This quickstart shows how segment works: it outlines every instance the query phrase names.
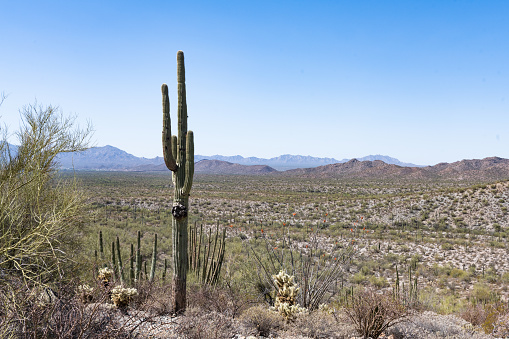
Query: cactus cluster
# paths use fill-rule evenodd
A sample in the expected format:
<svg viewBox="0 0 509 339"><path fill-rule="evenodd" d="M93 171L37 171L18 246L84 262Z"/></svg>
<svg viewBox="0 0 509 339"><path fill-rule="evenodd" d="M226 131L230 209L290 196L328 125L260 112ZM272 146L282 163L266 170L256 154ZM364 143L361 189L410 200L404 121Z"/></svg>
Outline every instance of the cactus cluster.
<svg viewBox="0 0 509 339"><path fill-rule="evenodd" d="M173 311L177 313L186 309L186 278L188 267L188 228L188 202L194 174L194 151L193 132L187 130L187 110L185 76L184 55L183 51L177 51L178 110L178 136L171 135L170 105L167 85L163 84L161 88L162 93L163 121L162 141L164 160L167 167L172 173L172 179L174 187L172 214L172 236L174 269L173 278Z"/></svg>
<svg viewBox="0 0 509 339"><path fill-rule="evenodd" d="M77 292L79 296L82 303L86 304L92 302L93 298L93 288L86 284L82 284L84 285L79 285L77 288Z"/></svg>
<svg viewBox="0 0 509 339"><path fill-rule="evenodd" d="M280 313L284 317L286 321L290 321L294 319L297 314L300 313L305 312L305 309L299 306L296 302L297 295L299 290L294 281L294 277L289 275L283 271L280 271L279 274L273 276L274 283L275 283L278 289L276 299L274 306L274 310Z"/></svg>
<svg viewBox="0 0 509 339"><path fill-rule="evenodd" d="M106 267L99 269L98 274L98 278L102 283L106 288L113 279L113 275L114 271Z"/></svg>
<svg viewBox="0 0 509 339"><path fill-rule="evenodd" d="M225 247L226 229L223 229L222 235L220 237L219 225L219 221L216 227L216 231L212 235L212 229L209 229L208 236L203 230L203 225L201 225L199 229L196 223L189 231L189 236L190 240L188 248L188 257L189 261L188 266L190 272L194 272L200 281L204 284L214 285L218 282L224 257Z"/></svg>
<svg viewBox="0 0 509 339"><path fill-rule="evenodd" d="M403 299L406 303L411 304L418 302L418 277L415 271L417 267L414 263L414 270L412 270L412 265L409 265L408 270L408 295L406 294L404 281L401 284L402 286L400 287L400 281L399 272L396 264L396 278L395 283L393 289L393 295L394 299ZM414 277L412 277L412 273L414 273Z"/></svg>
<svg viewBox="0 0 509 339"><path fill-rule="evenodd" d="M137 241L136 252L134 249L134 245L130 243L129 272L128 276L125 274L121 254L121 244L118 237L111 244L111 257L109 265L102 260L105 267L98 270L98 279L102 281L103 285L108 286L112 280L118 281L123 285L128 285L133 286L141 279L154 280L157 265L157 234L154 235L150 272L147 272L147 263L143 259L141 252L141 232L137 231ZM102 231L99 231L99 252L102 258L104 258L104 251ZM166 274L167 263L165 258L164 265L164 270L162 274L163 280Z"/></svg>
<svg viewBox="0 0 509 339"><path fill-rule="evenodd" d="M129 304L138 293L138 291L134 288L124 288L123 286L119 285L120 286L115 286L111 291L111 299L116 307L121 310L125 310Z"/></svg>

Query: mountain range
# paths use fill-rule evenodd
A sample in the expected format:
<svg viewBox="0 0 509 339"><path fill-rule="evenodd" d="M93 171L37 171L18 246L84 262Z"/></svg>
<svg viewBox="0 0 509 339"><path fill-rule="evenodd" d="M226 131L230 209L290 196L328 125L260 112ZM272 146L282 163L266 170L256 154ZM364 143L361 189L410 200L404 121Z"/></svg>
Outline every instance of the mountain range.
<svg viewBox="0 0 509 339"><path fill-rule="evenodd" d="M161 170L165 160L161 157L149 158L137 157L122 150L112 146L107 145L102 147L95 147L83 152L75 153L63 153L59 155L58 160L62 168L66 169L85 170L115 170L142 171ZM234 164L250 166L269 166L276 170L281 171L300 168L309 168L332 164L348 162L350 159L339 160L332 158L323 158L308 156L286 154L276 157L268 159L252 157L213 155L211 156L195 155L195 162L198 163L202 160L217 160ZM404 167L420 167L422 166L402 162L397 159L388 156L380 155L371 155L361 158L356 159L360 161L371 161L380 160L388 164L392 164Z"/></svg>
<svg viewBox="0 0 509 339"><path fill-rule="evenodd" d="M509 180L509 160L497 157L490 157L482 159L463 160L451 163L442 163L432 166L420 166L402 162L397 159L380 155L372 155L361 158L337 160L332 158L321 158L297 155L284 155L269 159L251 157L214 155L210 156L195 155L195 173L202 174L245 175L277 175L315 178L362 179L400 179L419 180L440 179L463 180ZM63 153L58 156L58 161L62 169L88 170L98 171L136 171L140 172L157 171L168 171L162 157L149 158L137 157L113 146L93 147L87 151L76 153ZM11 150L14 154L17 147L11 144Z"/></svg>
<svg viewBox="0 0 509 339"><path fill-rule="evenodd" d="M361 161L353 159L345 163L332 164L313 168L305 168L289 170L281 173L281 175L313 178L364 179L387 179L428 180L437 179L478 181L505 180L509 179L509 159L505 159L497 157L489 157L482 159L463 160L451 163L440 163L434 166L416 167L406 167L385 163L379 160L371 161Z"/></svg>

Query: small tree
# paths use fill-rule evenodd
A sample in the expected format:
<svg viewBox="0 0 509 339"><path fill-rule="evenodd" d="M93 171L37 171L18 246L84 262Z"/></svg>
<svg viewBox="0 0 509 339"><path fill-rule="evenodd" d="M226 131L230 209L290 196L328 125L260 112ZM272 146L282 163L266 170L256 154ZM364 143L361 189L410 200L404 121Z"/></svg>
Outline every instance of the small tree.
<svg viewBox="0 0 509 339"><path fill-rule="evenodd" d="M398 300L386 295L378 294L371 290L362 290L354 295L351 301L345 309L346 315L353 323L358 334L365 338L378 338L385 331L392 326L406 319L410 313L408 309Z"/></svg>
<svg viewBox="0 0 509 339"><path fill-rule="evenodd" d="M73 152L86 150L91 133L91 127L81 130L76 127L74 117L64 117L57 108L50 106L44 108L35 104L26 106L20 111L22 122L20 129L16 134L20 146L11 146L7 141L7 133L4 128L0 142L0 287L7 286L12 279L21 279L26 286L37 284L45 284L57 278L64 278L63 265L69 261L69 244L73 237L72 231L80 224L84 205L84 199L75 182L63 182L57 178L57 155L64 152Z"/></svg>

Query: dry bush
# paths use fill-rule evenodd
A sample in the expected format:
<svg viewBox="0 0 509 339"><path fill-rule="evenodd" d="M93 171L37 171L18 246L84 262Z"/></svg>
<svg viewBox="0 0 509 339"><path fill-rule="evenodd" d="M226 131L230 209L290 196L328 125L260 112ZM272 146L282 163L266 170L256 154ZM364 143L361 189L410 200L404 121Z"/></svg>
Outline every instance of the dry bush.
<svg viewBox="0 0 509 339"><path fill-rule="evenodd" d="M484 305L485 317L484 322L480 325L486 334L490 334L497 330L497 324L503 326L503 320L502 323L498 320L502 320L501 318L509 312L508 308L505 304L501 303L490 304Z"/></svg>
<svg viewBox="0 0 509 339"><path fill-rule="evenodd" d="M168 292L172 290L171 282L167 281L157 280L152 281L146 280L141 280L134 286L138 289L138 294L131 305L138 310L148 312L150 315L155 316L165 315L171 313L172 297L171 293Z"/></svg>
<svg viewBox="0 0 509 339"><path fill-rule="evenodd" d="M269 310L267 307L260 305L249 308L244 312L243 312L240 318L242 322L253 335L268 337L272 335L276 335L279 330L283 328L284 324L284 320L282 316L276 312Z"/></svg>
<svg viewBox="0 0 509 339"><path fill-rule="evenodd" d="M389 296L375 293L373 290L366 289L360 290L357 294L344 310L346 315L352 322L357 332L365 338L378 338L382 333L395 324L402 321L410 315L409 310L400 301Z"/></svg>
<svg viewBox="0 0 509 339"><path fill-rule="evenodd" d="M234 289L228 286L195 285L190 287L187 298L189 306L201 309L205 312L216 312L234 318L238 317L242 311L246 309L252 302L244 295L235 291Z"/></svg>
<svg viewBox="0 0 509 339"><path fill-rule="evenodd" d="M207 312L198 308L188 308L183 316L180 317L179 324L176 329L177 333L183 337L191 339L205 339L228 338L232 338L236 333L233 319L223 314L215 312Z"/></svg>
<svg viewBox="0 0 509 339"><path fill-rule="evenodd" d="M471 305L467 306L465 310L461 312L460 317L467 321L473 325L475 326L479 326L485 322L486 318L486 313L483 307L479 304L475 305Z"/></svg>
<svg viewBox="0 0 509 339"><path fill-rule="evenodd" d="M104 292L98 303L85 305L80 301L80 297L76 293L78 284L74 282L59 286L54 290L46 288L37 288L27 289L22 281L14 282L10 285L0 287L0 337L5 338L127 338L128 332L117 321L117 311L112 308L105 308L99 305L108 300L108 295Z"/></svg>
<svg viewBox="0 0 509 339"><path fill-rule="evenodd" d="M494 336L508 338L509 336L509 312L505 312L507 313L500 315L494 325L494 329L492 333Z"/></svg>
<svg viewBox="0 0 509 339"><path fill-rule="evenodd" d="M487 334L493 334L499 337L501 337L509 335L509 311L507 306L501 303L496 303L490 304L483 305L479 304L475 305L469 305L459 316L474 326L479 327Z"/></svg>
<svg viewBox="0 0 509 339"><path fill-rule="evenodd" d="M350 338L352 330L348 325L337 321L337 320L333 314L319 310L308 313L302 313L297 315L293 323L286 325L285 330L284 337L293 338L301 336L314 339L323 338Z"/></svg>
<svg viewBox="0 0 509 339"><path fill-rule="evenodd" d="M405 321L395 325L387 332L395 336L396 339L402 338L415 339L421 339L428 338L430 339L445 338L457 339L472 338L484 339L492 337L476 332L474 327L465 321L465 320L453 315L441 315L431 311L422 312L414 314Z"/></svg>
<svg viewBox="0 0 509 339"><path fill-rule="evenodd" d="M84 302L79 290L80 283L76 281L58 285L53 289L39 287L27 289L23 281L13 282L7 286L0 286L0 338L50 338L54 339L75 338L132 338L135 334L139 335L147 327L155 331L163 329L165 324L152 322L153 318L169 309L168 293L163 291L165 287L159 284L143 285L144 293L131 303L131 307L122 312L111 303L110 293L112 286L105 287L98 282L90 296Z"/></svg>

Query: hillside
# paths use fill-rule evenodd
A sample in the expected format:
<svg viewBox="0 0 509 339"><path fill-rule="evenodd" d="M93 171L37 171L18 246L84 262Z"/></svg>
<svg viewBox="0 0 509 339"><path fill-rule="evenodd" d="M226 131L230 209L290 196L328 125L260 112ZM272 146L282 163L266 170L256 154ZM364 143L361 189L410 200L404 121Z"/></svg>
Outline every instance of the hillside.
<svg viewBox="0 0 509 339"><path fill-rule="evenodd" d="M273 173L278 172L273 168L268 166L262 165L251 165L251 166L236 164L228 162L216 160L201 160L195 164L195 173L219 174L230 175L260 175Z"/></svg>
<svg viewBox="0 0 509 339"><path fill-rule="evenodd" d="M429 179L470 180L478 181L489 180L501 180L509 178L509 159L505 159L497 157L489 157L483 159L463 160L452 163L441 163L433 166L421 167L404 167L392 164L388 164L379 160L371 161L361 161L354 159L347 162L316 167L317 168L297 169L287 171L282 175L293 176L299 176L313 178L342 178L375 179L400 179L423 180Z"/></svg>

